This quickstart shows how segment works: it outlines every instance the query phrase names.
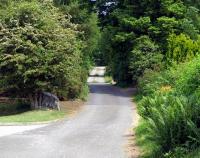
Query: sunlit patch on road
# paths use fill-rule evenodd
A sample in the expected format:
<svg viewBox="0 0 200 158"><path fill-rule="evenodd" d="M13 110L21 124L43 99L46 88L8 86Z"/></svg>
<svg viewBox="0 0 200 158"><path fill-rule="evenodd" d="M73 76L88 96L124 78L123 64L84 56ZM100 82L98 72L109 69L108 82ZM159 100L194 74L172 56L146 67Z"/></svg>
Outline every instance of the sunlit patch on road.
<svg viewBox="0 0 200 158"><path fill-rule="evenodd" d="M92 69L91 71L88 78L87 82L90 83L105 83L105 81L104 76L106 71L106 67L102 66L100 67L94 67L93 71Z"/></svg>

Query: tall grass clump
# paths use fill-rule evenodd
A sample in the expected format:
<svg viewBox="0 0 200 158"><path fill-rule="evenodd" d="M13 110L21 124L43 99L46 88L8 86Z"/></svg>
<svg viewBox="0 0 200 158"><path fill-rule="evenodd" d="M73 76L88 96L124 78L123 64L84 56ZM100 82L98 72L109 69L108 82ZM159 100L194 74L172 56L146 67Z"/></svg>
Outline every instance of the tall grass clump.
<svg viewBox="0 0 200 158"><path fill-rule="evenodd" d="M191 150L197 148L200 144L200 135L199 128L198 124L199 120L197 117L200 113L196 106L200 105L194 105L192 101L183 96L177 97L172 95L168 95L158 94L157 96L144 98L139 105L139 113L143 118L146 122L147 125L146 130L148 130L148 139L155 143L159 147L158 151L164 155L168 155L168 153L172 152L179 148L182 148L186 150Z"/></svg>

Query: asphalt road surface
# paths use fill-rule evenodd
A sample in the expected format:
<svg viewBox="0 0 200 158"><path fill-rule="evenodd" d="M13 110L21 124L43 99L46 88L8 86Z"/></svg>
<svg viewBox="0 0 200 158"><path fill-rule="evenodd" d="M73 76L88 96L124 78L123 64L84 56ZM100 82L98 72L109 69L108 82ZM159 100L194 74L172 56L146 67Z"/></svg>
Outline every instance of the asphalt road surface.
<svg viewBox="0 0 200 158"><path fill-rule="evenodd" d="M127 142L126 131L130 128L132 121L132 104L128 93L114 86L104 83L89 83L90 87L90 92L88 101L82 111L75 117L69 120L65 120L55 123L53 123L47 126L32 130L14 134L7 136L0 137L0 158L127 158L126 154L124 151L124 146ZM99 72L102 73L101 68L96 68L96 73L92 72L95 74Z"/></svg>

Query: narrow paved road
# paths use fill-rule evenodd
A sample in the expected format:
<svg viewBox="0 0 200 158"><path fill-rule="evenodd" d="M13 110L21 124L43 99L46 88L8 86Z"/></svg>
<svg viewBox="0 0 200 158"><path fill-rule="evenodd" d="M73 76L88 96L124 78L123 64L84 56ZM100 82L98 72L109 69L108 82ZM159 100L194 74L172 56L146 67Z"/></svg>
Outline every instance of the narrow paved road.
<svg viewBox="0 0 200 158"><path fill-rule="evenodd" d="M90 83L90 90L91 90L88 101L82 111L75 117L69 120L64 120L60 122L54 123L42 128L2 137L0 137L0 158L127 158L123 148L126 143L126 137L125 133L132 123L132 105L131 100L126 92L118 88L105 83Z"/></svg>

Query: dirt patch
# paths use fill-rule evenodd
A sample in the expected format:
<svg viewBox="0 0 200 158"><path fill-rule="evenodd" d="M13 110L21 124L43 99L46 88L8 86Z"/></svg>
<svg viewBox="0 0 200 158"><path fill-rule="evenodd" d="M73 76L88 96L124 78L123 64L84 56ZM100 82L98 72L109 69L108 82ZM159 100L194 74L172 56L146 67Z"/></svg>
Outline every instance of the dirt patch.
<svg viewBox="0 0 200 158"><path fill-rule="evenodd" d="M127 138L128 142L125 146L125 150L127 154L128 158L139 158L140 156L141 151L140 150L138 146L137 147L136 143L135 128L137 127L139 120L139 116L137 112L136 105L137 104L133 103L133 119L131 128L127 131L125 137Z"/></svg>
<svg viewBox="0 0 200 158"><path fill-rule="evenodd" d="M75 116L78 112L80 112L83 107L84 103L84 102L80 100L76 100L74 101L60 101L60 105L61 111L63 111L67 113L67 117L71 117Z"/></svg>
<svg viewBox="0 0 200 158"><path fill-rule="evenodd" d="M138 158L140 157L140 153L141 153L139 148L136 144L136 139L135 134L133 129L129 134L126 135L127 139L128 139L128 143L127 143L125 151L126 151L128 158Z"/></svg>

